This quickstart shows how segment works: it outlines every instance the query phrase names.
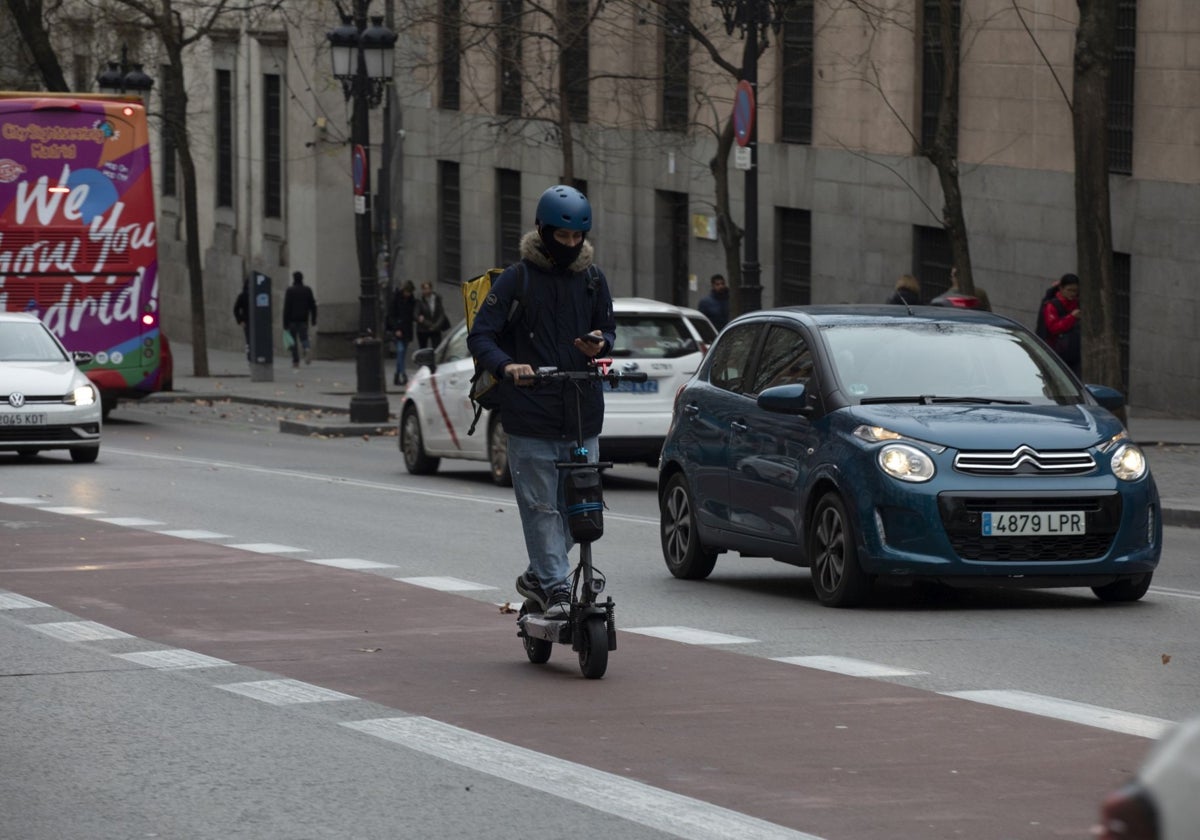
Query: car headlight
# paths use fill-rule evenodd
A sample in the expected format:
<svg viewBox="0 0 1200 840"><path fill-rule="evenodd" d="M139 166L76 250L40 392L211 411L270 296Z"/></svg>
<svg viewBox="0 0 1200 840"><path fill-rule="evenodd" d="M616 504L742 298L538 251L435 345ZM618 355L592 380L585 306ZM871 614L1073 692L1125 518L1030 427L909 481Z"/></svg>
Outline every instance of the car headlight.
<svg viewBox="0 0 1200 840"><path fill-rule="evenodd" d="M878 454L878 463L885 473L900 480L912 482L924 482L933 478L936 471L933 461L927 454L915 447L906 444L894 443L882 447Z"/></svg>
<svg viewBox="0 0 1200 840"><path fill-rule="evenodd" d="M76 387L66 401L74 404L78 406L89 406L95 403L96 398L94 389L90 384Z"/></svg>
<svg viewBox="0 0 1200 840"><path fill-rule="evenodd" d="M1127 481L1136 481L1142 478L1147 472L1147 464L1142 450L1136 444L1128 443L1119 447L1113 455L1111 462L1113 472L1119 479Z"/></svg>

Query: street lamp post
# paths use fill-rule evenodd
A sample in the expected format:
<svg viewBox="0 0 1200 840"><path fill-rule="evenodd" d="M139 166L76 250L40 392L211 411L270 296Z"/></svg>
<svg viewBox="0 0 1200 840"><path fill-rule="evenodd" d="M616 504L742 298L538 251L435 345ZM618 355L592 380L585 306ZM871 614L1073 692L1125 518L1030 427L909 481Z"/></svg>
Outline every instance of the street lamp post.
<svg viewBox="0 0 1200 840"><path fill-rule="evenodd" d="M369 110L382 102L393 72L393 48L398 35L383 25L383 17L372 17L369 27L367 17L369 0L355 0L352 15L341 11L342 23L327 34L331 49L334 76L341 81L346 100L352 102L351 139L356 221L356 247L360 281L360 313L359 334L355 341L357 386L350 403L350 421L360 423L382 423L388 420L389 406L384 387L382 357L378 326L378 281L372 234L369 180Z"/></svg>
<svg viewBox="0 0 1200 840"><path fill-rule="evenodd" d="M96 78L97 85L101 93L116 95L131 93L143 98L148 95L154 83L152 78L144 72L142 63L129 63L128 58L127 46L123 44L121 48L121 61L107 61L107 68L99 73Z"/></svg>
<svg viewBox="0 0 1200 840"><path fill-rule="evenodd" d="M750 114L750 166L745 172L745 184L744 253L741 284L739 290L740 313L759 310L762 304L761 268L758 257L758 206L757 95L757 62L760 39L764 48L768 43L768 28L778 33L782 25L789 0L712 0L713 5L721 11L727 32L732 35L735 29L740 29L745 38L742 78L750 85L754 112Z"/></svg>

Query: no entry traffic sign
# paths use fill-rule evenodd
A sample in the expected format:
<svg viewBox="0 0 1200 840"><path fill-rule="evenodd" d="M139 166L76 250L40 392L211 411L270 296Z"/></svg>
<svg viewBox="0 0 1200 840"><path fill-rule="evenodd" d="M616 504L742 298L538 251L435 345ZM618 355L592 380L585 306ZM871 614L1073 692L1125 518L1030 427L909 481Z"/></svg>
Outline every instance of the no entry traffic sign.
<svg viewBox="0 0 1200 840"><path fill-rule="evenodd" d="M739 146L748 146L753 132L755 112L755 100L753 88L748 81L742 80L737 86L734 103L733 120L736 141Z"/></svg>

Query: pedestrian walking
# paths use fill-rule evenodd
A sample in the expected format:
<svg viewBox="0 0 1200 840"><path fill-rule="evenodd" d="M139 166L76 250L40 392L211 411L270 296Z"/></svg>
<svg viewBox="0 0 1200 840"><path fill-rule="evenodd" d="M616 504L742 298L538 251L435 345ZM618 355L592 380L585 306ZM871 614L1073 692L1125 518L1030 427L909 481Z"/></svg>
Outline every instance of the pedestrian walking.
<svg viewBox="0 0 1200 840"><path fill-rule="evenodd" d="M440 344L443 332L448 329L450 325L441 296L435 292L431 283L427 281L421 285L421 294L415 305L416 329L419 345L422 349L429 346L436 347Z"/></svg>
<svg viewBox="0 0 1200 840"><path fill-rule="evenodd" d="M1070 273L1062 275L1057 293L1042 306L1042 317L1046 330L1048 343L1077 376L1082 376L1081 361L1081 338L1079 298L1080 281L1076 275Z"/></svg>
<svg viewBox="0 0 1200 840"><path fill-rule="evenodd" d="M395 344L396 362L393 384L398 386L407 385L406 362L407 348L412 336L415 313L414 285L411 281L407 281L394 289L389 303L387 319L387 328L391 334Z"/></svg>
<svg viewBox="0 0 1200 840"><path fill-rule="evenodd" d="M710 292L698 302L698 308L710 321L719 332L730 320L730 312L729 289L725 278L720 273L712 275L710 279Z"/></svg>
<svg viewBox="0 0 1200 840"><path fill-rule="evenodd" d="M299 368L301 349L306 364L311 364L311 348L308 329L310 323L314 328L317 323L317 306L312 289L304 284L302 271L293 271L293 284L285 292L283 307L283 327L290 334L292 341L291 349L293 368Z"/></svg>
<svg viewBox="0 0 1200 840"><path fill-rule="evenodd" d="M910 274L905 274L900 276L896 282L893 293L885 303L889 304L906 305L920 305L920 286L916 278Z"/></svg>
<svg viewBox="0 0 1200 840"><path fill-rule="evenodd" d="M584 371L592 359L612 349L616 328L611 294L604 274L594 264L593 246L585 239L592 226L592 206L580 190L559 184L543 192L536 207L535 229L523 235L519 250L523 267L510 266L497 278L469 333L468 348L479 364L498 378L498 399L508 442L508 458L528 556L527 566L517 579L516 590L550 618L564 618L570 613L569 551L573 545L565 502L565 485L569 471L556 468L556 463L570 461L580 430L589 462L598 461L598 438L604 419L604 393L599 381L532 384L535 370L548 366L566 371ZM510 324L511 303L520 296L522 302Z"/></svg>
<svg viewBox="0 0 1200 840"><path fill-rule="evenodd" d="M240 292L236 297L233 309L233 314L237 323L242 329L244 336L246 358L250 359L249 322L249 279L245 278Z"/></svg>

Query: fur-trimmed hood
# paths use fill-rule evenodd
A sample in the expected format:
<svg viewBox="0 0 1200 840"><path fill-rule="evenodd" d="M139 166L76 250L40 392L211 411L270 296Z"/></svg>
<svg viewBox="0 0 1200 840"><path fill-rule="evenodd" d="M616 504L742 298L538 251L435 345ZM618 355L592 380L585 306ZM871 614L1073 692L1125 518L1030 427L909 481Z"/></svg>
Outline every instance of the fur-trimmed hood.
<svg viewBox="0 0 1200 840"><path fill-rule="evenodd" d="M521 258L528 260L538 268L548 273L554 273L558 270L544 248L539 233L533 229L522 236L519 248ZM568 269L575 273L585 271L592 264L594 256L594 249L591 243L585 238L579 255Z"/></svg>

